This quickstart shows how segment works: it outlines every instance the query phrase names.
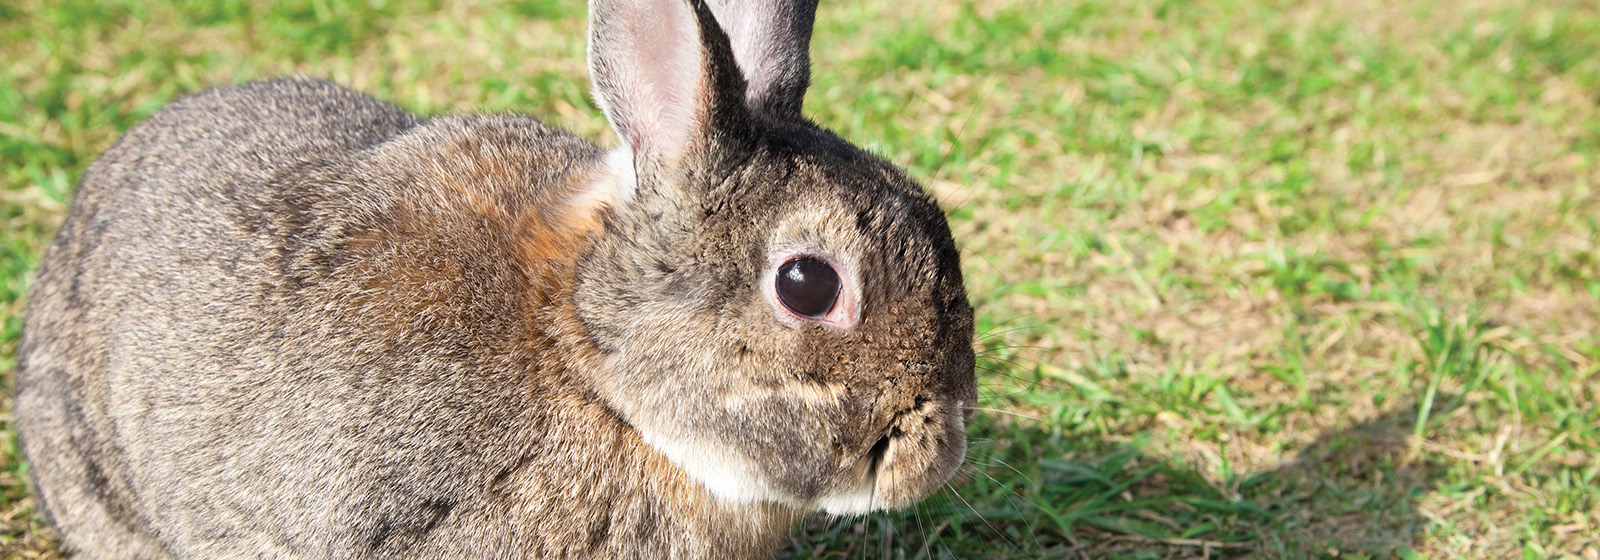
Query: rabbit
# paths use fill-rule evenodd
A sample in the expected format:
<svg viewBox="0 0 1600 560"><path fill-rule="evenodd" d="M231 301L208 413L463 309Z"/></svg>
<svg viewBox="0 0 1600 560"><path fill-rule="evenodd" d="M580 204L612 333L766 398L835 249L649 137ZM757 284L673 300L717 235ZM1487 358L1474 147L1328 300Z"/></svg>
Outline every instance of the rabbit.
<svg viewBox="0 0 1600 560"><path fill-rule="evenodd" d="M940 489L962 464L975 400L973 317L949 225L937 203L904 172L801 116L816 0L591 0L588 58L595 98L621 142L610 151L524 115L422 117L329 82L294 77L214 89L177 100L131 130L90 167L36 275L18 353L15 419L40 508L58 530L62 551L79 558L759 558L772 556L799 522L819 513L848 516L909 506Z"/></svg>

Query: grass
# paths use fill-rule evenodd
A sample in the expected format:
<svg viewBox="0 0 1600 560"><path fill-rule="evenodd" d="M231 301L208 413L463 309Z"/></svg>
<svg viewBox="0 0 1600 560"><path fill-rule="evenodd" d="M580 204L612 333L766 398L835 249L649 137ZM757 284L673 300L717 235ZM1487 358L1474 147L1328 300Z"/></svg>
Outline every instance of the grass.
<svg viewBox="0 0 1600 560"><path fill-rule="evenodd" d="M944 201L964 252L971 296L979 311L982 401L967 469L948 489L910 511L852 519L819 519L793 535L789 558L1600 558L1600 282L1600 7L1584 0L1260 0L991 0L825 2L815 38L815 78L806 107L815 120L907 167ZM394 0L368 5L319 0L274 3L17 0L0 5L0 370L9 371L29 276L84 168L124 130L176 96L210 86L288 73L324 76L424 113L518 110L605 142L612 141L586 91L582 5L570 0L539 6ZM50 534L33 512L14 443L0 450L0 555L53 557Z"/></svg>

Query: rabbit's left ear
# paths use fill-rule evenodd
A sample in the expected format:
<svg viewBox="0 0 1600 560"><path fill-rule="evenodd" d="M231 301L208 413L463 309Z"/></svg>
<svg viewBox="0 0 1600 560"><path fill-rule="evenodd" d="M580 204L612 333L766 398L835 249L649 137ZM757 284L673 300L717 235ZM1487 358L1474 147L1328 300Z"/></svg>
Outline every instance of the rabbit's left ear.
<svg viewBox="0 0 1600 560"><path fill-rule="evenodd" d="M614 128L633 154L635 170L641 177L656 171L686 164L685 158L695 154L707 154L714 138L743 138L749 113L744 100L746 87L727 39L703 0L590 0L588 62L597 100Z"/></svg>
<svg viewBox="0 0 1600 560"><path fill-rule="evenodd" d="M746 103L753 112L777 119L796 119L800 117L803 98L810 81L809 46L818 0L708 0L709 5L722 29L727 35L739 68L746 82Z"/></svg>

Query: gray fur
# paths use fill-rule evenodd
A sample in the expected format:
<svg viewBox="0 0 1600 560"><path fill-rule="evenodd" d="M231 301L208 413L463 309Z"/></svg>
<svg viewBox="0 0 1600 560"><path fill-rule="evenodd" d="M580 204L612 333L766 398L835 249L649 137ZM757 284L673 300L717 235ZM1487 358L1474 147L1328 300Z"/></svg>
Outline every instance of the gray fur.
<svg viewBox="0 0 1600 560"><path fill-rule="evenodd" d="M974 401L970 314L948 225L932 200L895 168L801 119L750 119L731 44L703 4L693 2L709 92L698 109L708 124L677 165L644 169L629 199L591 201L592 190L609 176L600 149L522 115L419 118L370 97L315 79L282 79L214 90L178 100L133 129L91 166L37 275L18 353L16 422L43 510L60 529L65 551L86 558L312 558L761 557L772 554L790 527L828 495L876 475L875 508L903 507L938 489L962 459L964 416ZM760 295L772 254L798 242L853 262L861 283L861 323L850 333L785 321ZM740 502L713 493L644 435L694 440L749 465L775 498ZM892 439L887 455L868 453Z"/></svg>

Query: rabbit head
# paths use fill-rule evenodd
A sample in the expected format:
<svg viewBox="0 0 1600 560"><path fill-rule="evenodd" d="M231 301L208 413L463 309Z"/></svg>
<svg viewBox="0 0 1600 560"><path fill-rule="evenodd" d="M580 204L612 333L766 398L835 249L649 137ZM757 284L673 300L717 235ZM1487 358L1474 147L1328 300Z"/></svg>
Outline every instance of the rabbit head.
<svg viewBox="0 0 1600 560"><path fill-rule="evenodd" d="M594 396L642 435L645 441L719 498L739 503L781 503L801 510L848 514L907 506L940 488L965 457L964 419L975 401L972 310L964 292L957 249L938 205L898 168L803 118L800 112L809 77L808 47L815 0L733 1L597 1L591 5L589 62L598 101L622 142L607 159L615 209L578 266L572 305L601 357L589 375Z"/></svg>

